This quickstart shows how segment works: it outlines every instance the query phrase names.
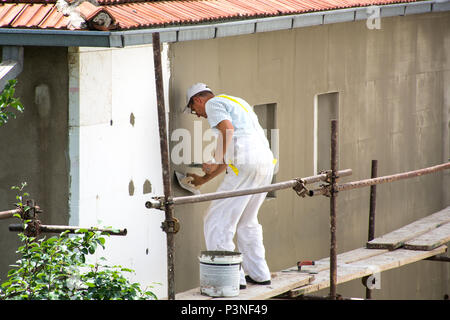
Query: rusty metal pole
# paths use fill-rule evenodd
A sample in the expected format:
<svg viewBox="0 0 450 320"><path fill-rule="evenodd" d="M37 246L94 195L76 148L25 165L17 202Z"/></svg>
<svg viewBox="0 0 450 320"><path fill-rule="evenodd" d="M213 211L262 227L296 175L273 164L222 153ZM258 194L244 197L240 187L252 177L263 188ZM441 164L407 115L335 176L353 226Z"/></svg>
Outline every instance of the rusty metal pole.
<svg viewBox="0 0 450 320"><path fill-rule="evenodd" d="M322 174L303 178L299 178L255 188L251 188L232 191L222 191L197 195L185 196L172 198L173 205L189 204L227 198L260 193L291 188L295 189L300 186L320 181L327 181L328 177L328 174ZM161 198L156 197L151 201L147 201L145 205L149 209L161 209ZM351 169L337 171L339 177L344 177L353 174ZM305 189L305 197L307 193Z"/></svg>
<svg viewBox="0 0 450 320"><path fill-rule="evenodd" d="M174 239L176 231L175 225L177 222L173 215L173 204L171 204L172 194L170 176L170 161L167 137L167 128L165 111L164 94L161 57L160 36L157 32L152 34L152 40L154 60L155 78L159 129L161 156L163 183L164 187L165 207L165 220L162 225L163 230L166 232L167 244L167 260L168 282L168 300L175 300L174 249Z"/></svg>
<svg viewBox="0 0 450 320"><path fill-rule="evenodd" d="M376 198L376 185L371 185L370 190L370 201L369 216L369 220L368 241L369 241L373 240L375 236L375 220ZM371 165L371 177L372 179L377 177L377 173L378 161L376 160L372 160ZM366 287L366 299L372 299L372 298L371 294L372 290Z"/></svg>
<svg viewBox="0 0 450 320"><path fill-rule="evenodd" d="M375 227L375 220L376 198L376 185L371 185L370 190L370 199L369 220L369 226L368 241L370 241L374 239ZM372 160L371 169L371 177L372 179L377 177L377 173L378 161L376 160Z"/></svg>
<svg viewBox="0 0 450 320"><path fill-rule="evenodd" d="M395 181L417 177L424 175L435 173L441 171L450 169L450 162L445 163L417 170L386 176L350 182L337 185L337 191L345 191L359 188L368 187L372 185L380 184L385 183L389 183ZM308 195L311 196L323 195L328 194L328 189L323 187L321 188L309 191Z"/></svg>
<svg viewBox="0 0 450 320"><path fill-rule="evenodd" d="M20 209L12 209L14 210L1 211L0 214L0 219L8 219L13 217L15 213L16 214L19 214L23 211Z"/></svg>
<svg viewBox="0 0 450 320"><path fill-rule="evenodd" d="M92 232L100 232L109 234L115 236L127 236L127 229L119 229L115 230L109 229L85 228L76 226L52 225L43 225L39 223L39 233L60 233L65 231L69 231L69 233L76 233L78 230L85 229ZM16 232L21 232L25 231L23 224L9 224L9 231Z"/></svg>
<svg viewBox="0 0 450 320"><path fill-rule="evenodd" d="M332 172L331 176L330 203L330 232L331 236L330 245L330 299L335 300L336 298L337 267L337 254L336 231L336 215L337 203L336 199L337 195L337 189L336 185L337 183L338 159L338 120L331 120L331 170Z"/></svg>
<svg viewBox="0 0 450 320"><path fill-rule="evenodd" d="M450 162L445 163L417 170L402 173L386 176L379 177L371 179L367 179L341 184L338 187L338 191L343 191L370 186L372 185L391 182L420 176L433 173L444 170L450 169Z"/></svg>

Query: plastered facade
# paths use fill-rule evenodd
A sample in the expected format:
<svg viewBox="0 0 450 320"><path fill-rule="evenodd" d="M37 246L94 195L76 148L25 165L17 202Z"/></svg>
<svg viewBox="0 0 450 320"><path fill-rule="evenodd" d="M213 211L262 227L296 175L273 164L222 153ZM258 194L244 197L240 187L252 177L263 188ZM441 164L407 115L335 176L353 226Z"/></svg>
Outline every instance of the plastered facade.
<svg viewBox="0 0 450 320"><path fill-rule="evenodd" d="M28 184L24 191L29 193L37 202L44 211L40 216L42 223L59 224L63 225L68 224L67 205L69 179L68 174L68 138L67 134L68 102L68 87L67 48L24 47L24 65L23 70L18 77L15 96L20 99L26 110L22 113L17 113L17 118L11 120L5 125L0 128L0 211L13 209L17 192L11 189L12 186L20 186L23 181ZM17 223L15 219L0 220L0 241L1 245L0 272L0 281L4 281L10 267L18 258L16 251L20 243L17 234L8 230L8 224Z"/></svg>
<svg viewBox="0 0 450 320"><path fill-rule="evenodd" d="M125 237L108 237L105 250L99 249L96 257L105 256L109 265L119 265L136 270L128 277L134 282L139 282L143 288L153 285L152 291L160 298L167 296L166 239L160 227L164 217L161 211L145 209L145 199L163 193L156 101L152 46L139 46L121 49L25 47L24 69L18 78L16 96L20 98L26 111L1 129L0 141L3 150L0 154L0 207L4 210L14 208L16 192L9 189L25 180L29 185L26 189L45 212L39 217L43 224L126 228L129 234ZM0 234L2 246L1 272L0 279L5 280L9 265L14 263L18 257L15 253L19 244L17 234L8 231L8 225L15 222L10 219L0 221L3 230ZM170 77L166 45L163 53L164 77L166 84ZM35 101L45 101L45 108L40 107ZM36 95L36 88L41 88Z"/></svg>
<svg viewBox="0 0 450 320"><path fill-rule="evenodd" d="M370 177L370 161L377 158L379 176L416 169L444 162L449 158L450 58L450 13L440 13L402 17L382 18L381 29L369 30L365 21L333 24L209 40L180 42L163 46L163 65L171 151L180 142L171 135L181 127L191 134L194 161L211 143L207 122L181 112L187 87L197 81L205 82L217 93L226 93L244 98L252 105L276 104L276 126L279 138L279 168L276 181L314 175L314 102L317 95L332 92L339 93L339 168L353 168L353 175L341 181L351 181ZM28 181L28 190L46 212L41 217L44 223L127 228L127 237L109 237L104 255L111 264L119 264L137 270L131 278L144 286L159 282L153 290L161 298L167 295L166 251L165 236L160 227L165 215L162 211L145 209L144 204L150 197L163 194L152 50L151 45L118 49L25 47L24 71L20 74L17 94L25 106L25 113L1 128L0 179L0 210L11 208L15 199L10 187ZM329 256L329 199L321 197L300 199L292 190L283 190L263 204L260 215L269 266L273 272L292 266L299 260L314 260ZM375 235L379 236L450 205L449 173L442 173L378 186L378 192ZM382 273L381 289L373 292L374 299L440 299L449 291L450 267L444 263L424 261ZM204 248L203 219L208 203L175 207L175 216L180 219L181 229L175 238L176 290L180 292L199 285L198 255ZM338 197L338 253L364 246L367 239L369 189L341 192ZM0 231L2 247L1 274L5 276L9 265L14 262L18 243L16 234ZM364 297L365 290L358 279L338 286L338 293L345 296ZM47 85L50 99L50 112L41 111L35 100L35 89L42 85ZM215 191L220 182L220 177L202 188L202 193ZM185 166L172 163L172 169L186 170ZM2 220L0 224L5 231L11 220ZM174 184L174 195L186 194Z"/></svg>
<svg viewBox="0 0 450 320"><path fill-rule="evenodd" d="M442 13L380 19L380 29L368 29L365 21L342 23L208 40L175 43L170 46L171 72L170 98L171 103L170 124L172 132L178 128L186 128L194 135L197 119L191 115L181 114L179 110L185 103L185 89L194 82L206 82L216 94L225 93L243 98L253 105L276 103L280 143L278 181L314 175L314 102L316 95L331 92L339 92L339 169L353 168L353 175L341 181L354 181L370 177L371 159L378 159L378 176L413 170L445 162L449 156L449 136L448 132L450 55L450 14ZM276 199L267 199L260 210L260 221L263 226L266 255L271 271L277 271L292 266L299 260L314 260L329 256L329 199L322 197L300 199L292 190L278 191ZM375 236L379 236L448 206L450 189L448 174L440 173L378 186ZM423 261L418 263L383 273L381 289L373 292L374 299L442 299L449 289L449 264ZM198 253L205 248L203 237L203 219L208 203L177 206L174 213L181 221L181 229L176 238L176 289L181 291L198 286ZM367 240L369 201L369 188L340 192L338 199L337 228L337 249L339 253L364 246ZM365 297L365 289L359 280L338 286L338 292L344 296ZM202 193L215 191L221 178L202 187ZM204 131L209 128L207 121L202 119L201 126ZM175 188L175 195L187 195L181 189ZM182 165L174 165L176 170L189 170ZM180 141L175 140L171 142L173 149Z"/></svg>

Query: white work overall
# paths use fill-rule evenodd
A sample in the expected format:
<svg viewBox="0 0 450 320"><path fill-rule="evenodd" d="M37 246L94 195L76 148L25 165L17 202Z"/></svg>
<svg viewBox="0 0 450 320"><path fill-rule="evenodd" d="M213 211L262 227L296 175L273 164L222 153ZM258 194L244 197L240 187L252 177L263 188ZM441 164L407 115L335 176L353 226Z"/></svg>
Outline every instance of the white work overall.
<svg viewBox="0 0 450 320"><path fill-rule="evenodd" d="M258 282L270 280L270 272L265 257L265 249L263 243L263 233L257 217L258 211L264 200L267 193L221 199L212 201L204 220L204 233L207 250L220 250L235 251L233 239L236 232L238 249L243 255L243 261L241 271L241 285L246 284L245 273ZM217 191L229 191L263 186L271 183L274 169L274 159L266 138L252 110L246 110L253 119L255 129L252 134L247 134L233 137L234 152L230 153L230 146L225 157L227 163L233 162L234 169L227 168L227 173Z"/></svg>

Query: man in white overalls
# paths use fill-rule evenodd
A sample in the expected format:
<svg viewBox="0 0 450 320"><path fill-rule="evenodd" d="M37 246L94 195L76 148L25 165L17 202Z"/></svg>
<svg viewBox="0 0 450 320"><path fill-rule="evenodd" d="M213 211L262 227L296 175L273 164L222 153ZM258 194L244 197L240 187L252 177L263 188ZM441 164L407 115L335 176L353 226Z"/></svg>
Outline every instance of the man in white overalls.
<svg viewBox="0 0 450 320"><path fill-rule="evenodd" d="M205 84L196 83L187 90L187 105L185 110L207 119L211 127L216 129L220 132L213 162L203 164L204 177L194 174L187 174L194 178L192 184L199 186L207 182L227 169L227 173L217 191L228 191L258 187L271 184L275 161L264 133L252 108L247 102L240 98L227 95L215 95ZM235 251L233 239L236 232L238 249L243 255L240 281L241 289L245 288L247 282L266 285L271 283L271 275L265 257L262 228L257 219L258 211L268 193L250 195L221 199L212 201L204 220L204 233L207 250L218 250Z"/></svg>

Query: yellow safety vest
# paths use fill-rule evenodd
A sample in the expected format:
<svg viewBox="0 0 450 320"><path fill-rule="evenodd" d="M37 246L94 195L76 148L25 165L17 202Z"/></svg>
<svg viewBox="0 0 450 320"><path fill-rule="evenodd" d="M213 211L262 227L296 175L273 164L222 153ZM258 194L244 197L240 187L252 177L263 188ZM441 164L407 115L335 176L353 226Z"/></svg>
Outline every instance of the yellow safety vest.
<svg viewBox="0 0 450 320"><path fill-rule="evenodd" d="M242 107L246 112L248 112L247 108L242 105L239 101L231 97L221 94L223 95L219 95L216 97L220 97L225 98L231 101L236 103ZM237 176L239 173L239 171L236 166L235 166L230 162L228 165ZM274 166L277 162L277 160L275 157L273 160L273 161Z"/></svg>

